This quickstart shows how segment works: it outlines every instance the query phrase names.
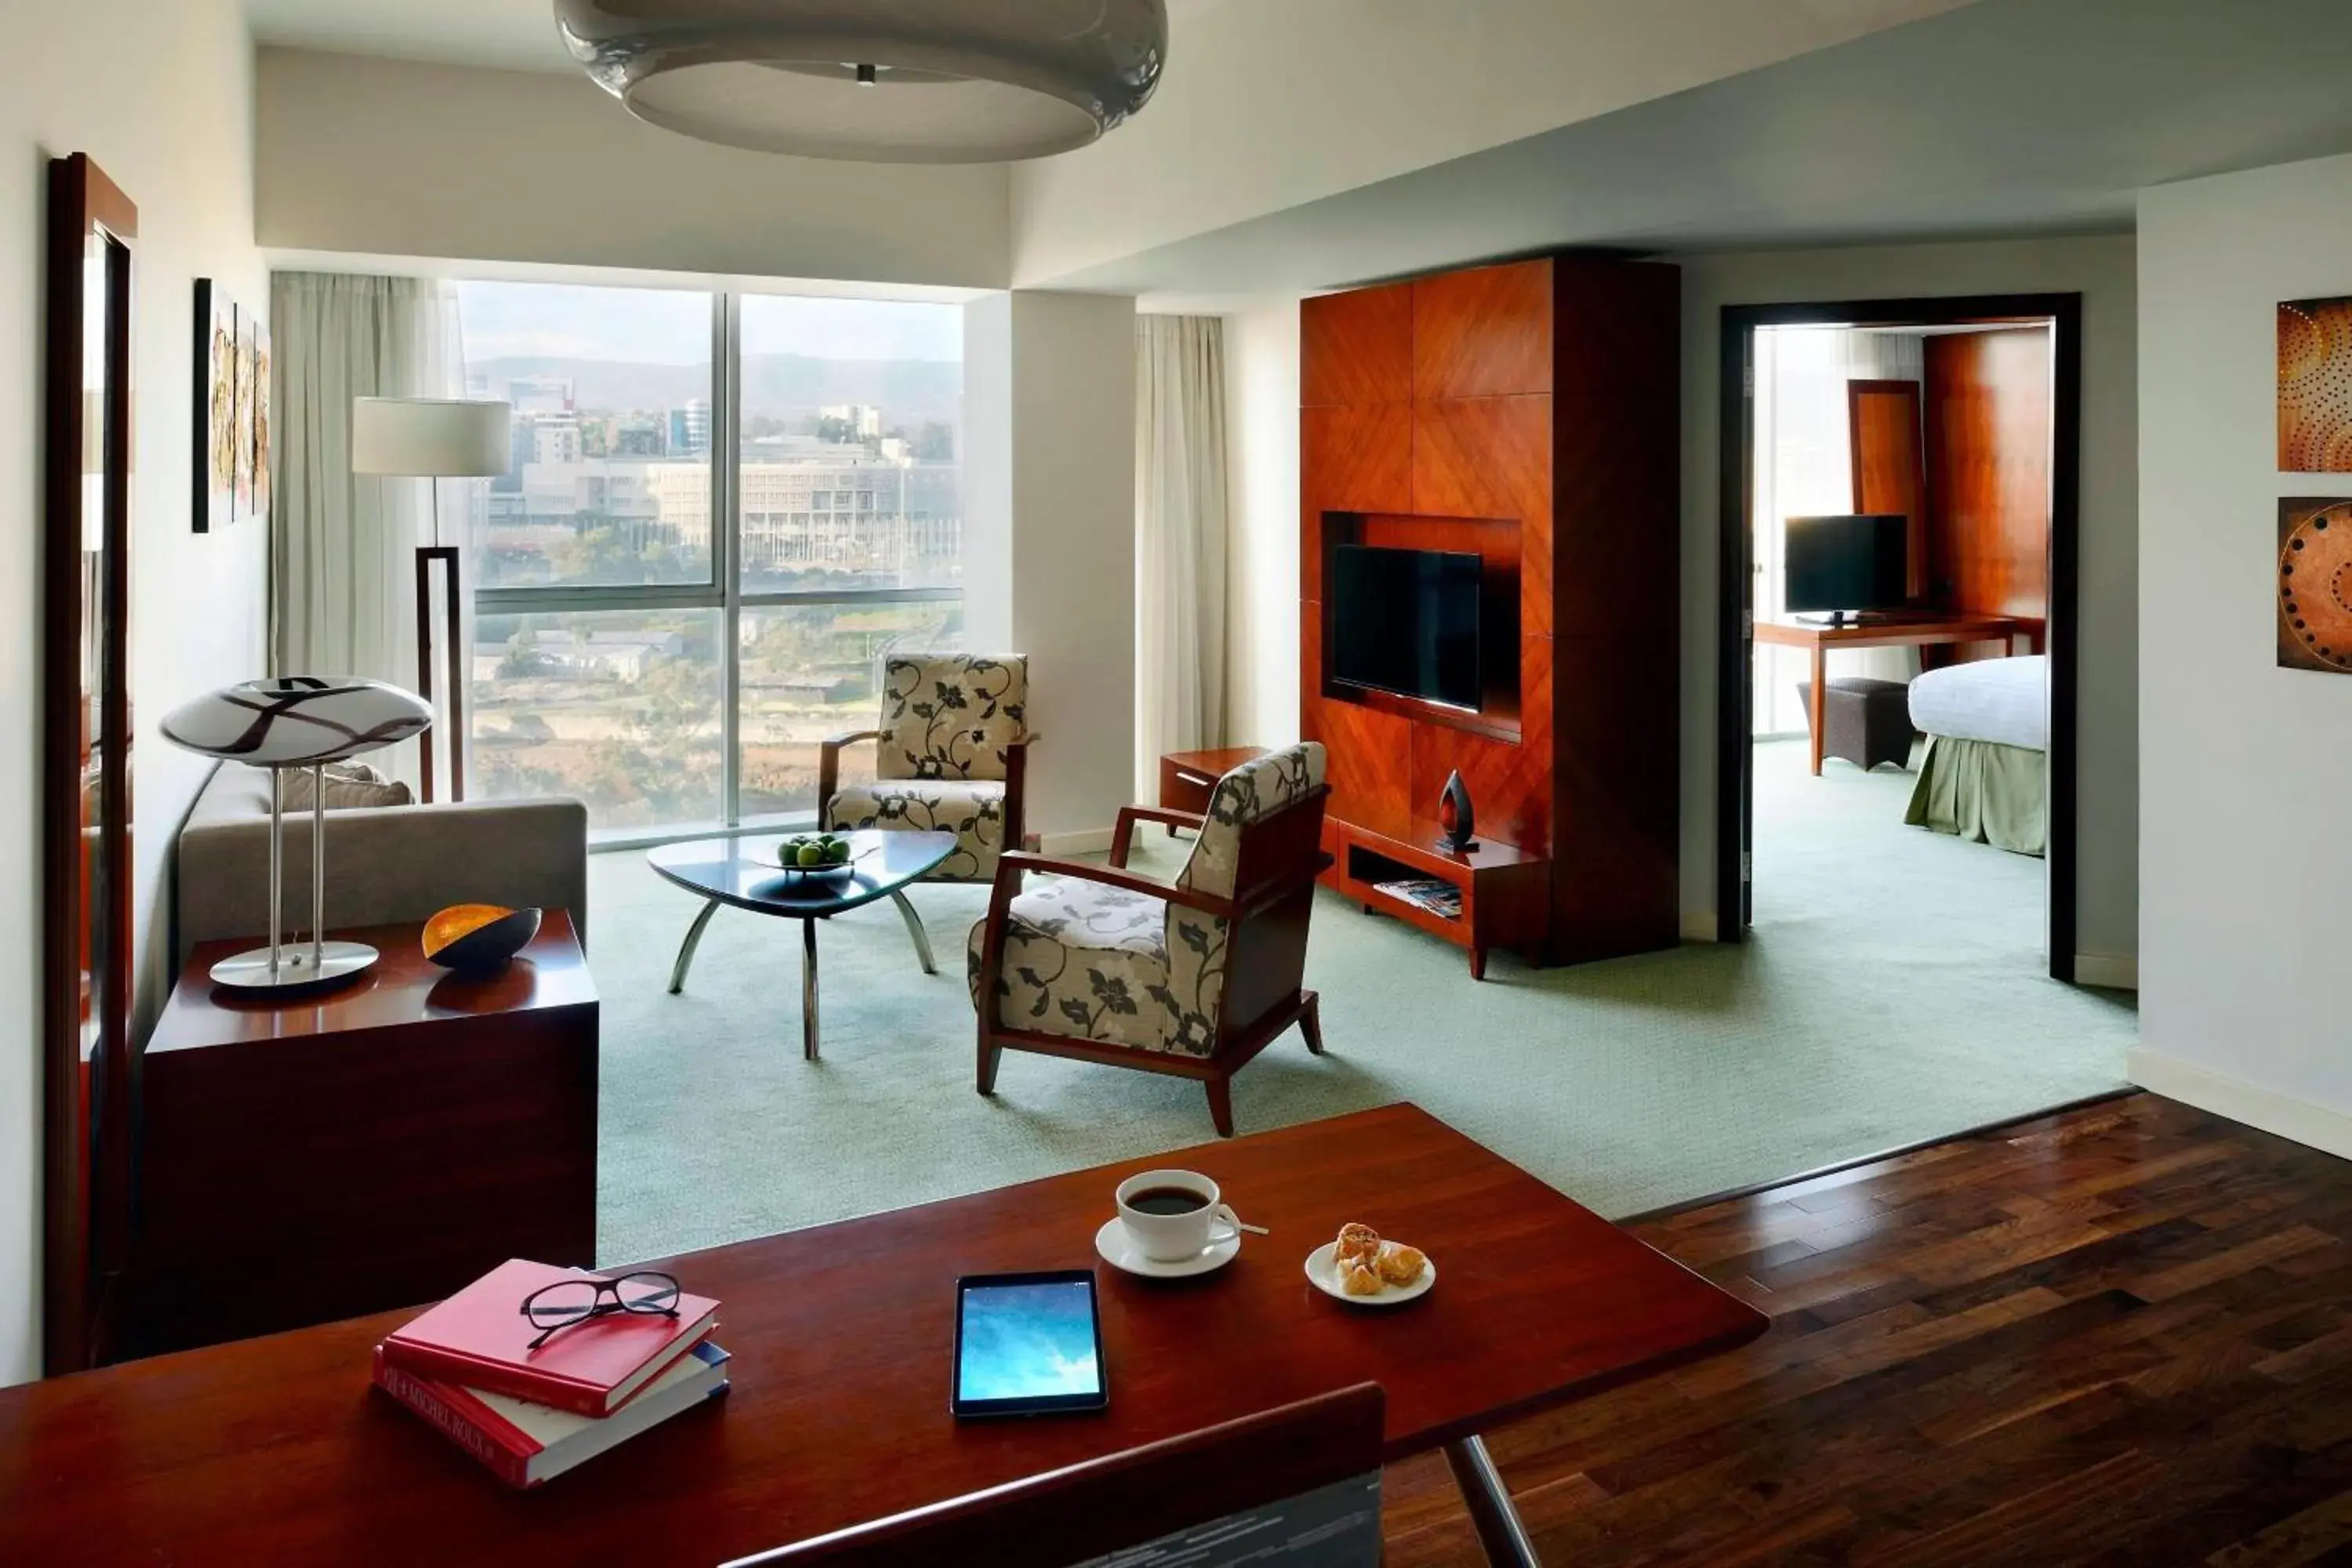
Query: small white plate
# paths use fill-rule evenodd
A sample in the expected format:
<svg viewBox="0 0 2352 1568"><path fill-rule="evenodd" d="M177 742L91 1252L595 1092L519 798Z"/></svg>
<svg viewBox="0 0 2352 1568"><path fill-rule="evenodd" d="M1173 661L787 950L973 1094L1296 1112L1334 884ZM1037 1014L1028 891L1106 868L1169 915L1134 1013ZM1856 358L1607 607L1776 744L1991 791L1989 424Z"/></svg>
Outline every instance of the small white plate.
<svg viewBox="0 0 2352 1568"><path fill-rule="evenodd" d="M1224 1266L1239 1254L1241 1237L1237 1235L1213 1243L1203 1252L1192 1258L1169 1263L1149 1258L1135 1247L1120 1220L1114 1216L1098 1230L1095 1238L1096 1250L1102 1258L1126 1272L1147 1278L1170 1279L1186 1278L1210 1273Z"/></svg>
<svg viewBox="0 0 2352 1568"><path fill-rule="evenodd" d="M1385 1285L1376 1296L1349 1295L1342 1287L1334 1262L1337 1241L1324 1244L1307 1256L1305 1269L1307 1279L1318 1289L1350 1305L1393 1306L1415 1300L1432 1289L1438 1272L1433 1258L1426 1261L1420 1278L1404 1287Z"/></svg>

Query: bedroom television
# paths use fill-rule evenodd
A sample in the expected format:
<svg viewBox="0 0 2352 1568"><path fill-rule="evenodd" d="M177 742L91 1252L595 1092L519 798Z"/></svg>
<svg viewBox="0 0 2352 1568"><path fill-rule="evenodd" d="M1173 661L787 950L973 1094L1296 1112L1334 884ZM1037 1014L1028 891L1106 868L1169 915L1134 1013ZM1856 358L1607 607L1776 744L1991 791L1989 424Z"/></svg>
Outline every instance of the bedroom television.
<svg viewBox="0 0 2352 1568"><path fill-rule="evenodd" d="M1340 544L1332 552L1330 593L1331 679L1336 684L1370 689L1475 711L1482 700L1482 561L1475 553Z"/></svg>
<svg viewBox="0 0 2352 1568"><path fill-rule="evenodd" d="M1908 520L1903 513L1792 517L1786 520L1784 537L1784 608L1817 624L1844 625L1870 613L1902 609L1907 605Z"/></svg>

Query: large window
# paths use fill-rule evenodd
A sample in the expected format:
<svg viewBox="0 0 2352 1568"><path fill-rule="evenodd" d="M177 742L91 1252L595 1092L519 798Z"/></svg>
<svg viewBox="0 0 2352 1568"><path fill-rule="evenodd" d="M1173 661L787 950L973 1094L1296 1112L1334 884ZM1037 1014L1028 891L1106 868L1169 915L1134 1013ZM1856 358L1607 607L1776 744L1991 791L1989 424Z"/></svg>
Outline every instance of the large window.
<svg viewBox="0 0 2352 1568"><path fill-rule="evenodd" d="M962 514L958 437L962 383L961 311L952 305L486 282L459 285L469 395L504 400L514 408L509 470L475 494L467 538L475 598L471 785L486 797L569 793L588 802L594 833L604 840L805 818L814 812L817 740L872 721L877 659L889 648L960 647Z"/></svg>

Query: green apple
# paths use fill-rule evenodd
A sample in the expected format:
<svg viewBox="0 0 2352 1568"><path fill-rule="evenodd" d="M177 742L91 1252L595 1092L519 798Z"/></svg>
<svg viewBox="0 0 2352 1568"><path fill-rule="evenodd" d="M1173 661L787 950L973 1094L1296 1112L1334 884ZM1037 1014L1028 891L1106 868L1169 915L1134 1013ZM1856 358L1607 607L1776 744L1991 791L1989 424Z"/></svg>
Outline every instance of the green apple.
<svg viewBox="0 0 2352 1568"><path fill-rule="evenodd" d="M796 850L796 865L802 868L812 868L821 867L824 861L824 852L821 847L814 843L799 845Z"/></svg>
<svg viewBox="0 0 2352 1568"><path fill-rule="evenodd" d="M851 847L845 840L833 839L824 845L825 859L832 864L845 864L850 859Z"/></svg>

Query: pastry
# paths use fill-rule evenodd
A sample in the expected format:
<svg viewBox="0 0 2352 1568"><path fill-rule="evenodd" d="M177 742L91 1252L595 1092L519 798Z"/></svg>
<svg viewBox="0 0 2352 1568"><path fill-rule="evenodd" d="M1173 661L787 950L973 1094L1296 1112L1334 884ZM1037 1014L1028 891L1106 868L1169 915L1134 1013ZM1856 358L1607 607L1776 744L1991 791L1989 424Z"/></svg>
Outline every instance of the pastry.
<svg viewBox="0 0 2352 1568"><path fill-rule="evenodd" d="M1342 1271L1352 1262L1369 1268L1376 1265L1381 1247L1381 1237L1370 1226L1352 1222L1341 1226L1334 1246L1334 1265Z"/></svg>
<svg viewBox="0 0 2352 1568"><path fill-rule="evenodd" d="M1386 1246L1376 1264L1377 1273L1385 1283L1395 1286L1407 1286L1419 1279L1427 1265L1424 1254L1412 1247L1391 1243Z"/></svg>
<svg viewBox="0 0 2352 1568"><path fill-rule="evenodd" d="M1353 1296L1371 1296L1380 1294L1385 1286L1377 1273L1360 1263L1353 1263L1343 1267L1340 1272L1340 1283L1344 1293Z"/></svg>

